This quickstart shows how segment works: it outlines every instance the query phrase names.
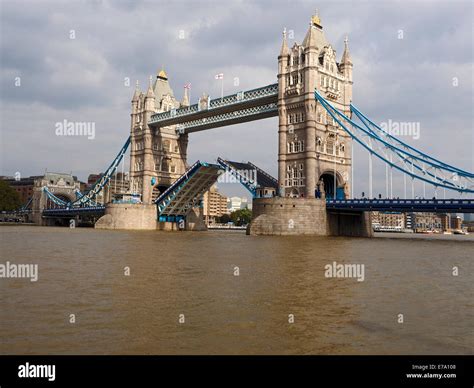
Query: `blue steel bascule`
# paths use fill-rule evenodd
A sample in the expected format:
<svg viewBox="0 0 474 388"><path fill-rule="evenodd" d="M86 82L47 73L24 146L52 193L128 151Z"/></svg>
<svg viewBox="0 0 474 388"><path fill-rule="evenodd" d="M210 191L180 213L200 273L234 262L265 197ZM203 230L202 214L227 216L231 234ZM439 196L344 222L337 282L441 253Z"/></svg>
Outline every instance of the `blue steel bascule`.
<svg viewBox="0 0 474 388"><path fill-rule="evenodd" d="M245 165L219 158L215 164L197 161L171 183L161 187L156 197L146 196L151 203L156 205L158 221L177 222L186 218L189 211L199 206L203 193L209 189L224 171L230 172L255 198L268 196L314 198L324 191L328 210L346 212L352 210L365 211L395 209L409 211L443 211L474 212L474 200L415 200L413 181L419 181L436 189L449 190L463 195L474 193L474 174L443 162L401 141L382 129L352 104L352 65L346 40L341 62L335 62L335 52L325 39L319 17L313 16L311 25L303 44L288 48L285 35L279 59L279 82L274 84L213 99L203 96L195 105L183 104L178 108L170 103L166 111L153 113L145 98L154 95L151 83L146 96L134 96L134 104L143 97L148 120L145 125L138 119L129 138L109 167L91 189L85 193L77 193L74 201L66 202L44 187L45 194L59 209L45 209L44 214L77 214L95 209L102 213L105 207L97 205L96 199L114 174L133 140L135 126L140 126L139 130L145 144L153 144L146 138L161 133L163 128L173 128L178 139L187 139L187 135L198 131L276 116L279 116L279 180L274 178L249 162ZM386 164L387 171L397 170L412 181L412 199L397 200L390 198L375 200L372 191L372 155ZM352 142L356 142L365 149L369 156L369 199L355 200L342 191L342 185L354 184L346 175L352 168L352 161L346 151L352 147ZM144 173L141 185L135 186L140 190L152 190L149 186L158 187L160 182ZM242 168L252 168L258 172L255 180L250 180L238 172ZM140 162L135 155L129 171L140 171ZM157 77L157 82L168 82L163 69ZM320 168L323 163L334 166L334 173L328 167ZM333 180L326 180L328 174L333 174Z"/></svg>

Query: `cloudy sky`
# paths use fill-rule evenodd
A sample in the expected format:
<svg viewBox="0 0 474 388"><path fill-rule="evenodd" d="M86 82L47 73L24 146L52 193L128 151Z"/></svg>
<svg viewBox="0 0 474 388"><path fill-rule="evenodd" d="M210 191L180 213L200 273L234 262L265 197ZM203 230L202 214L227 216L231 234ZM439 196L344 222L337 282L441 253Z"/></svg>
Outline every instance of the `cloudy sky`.
<svg viewBox="0 0 474 388"><path fill-rule="evenodd" d="M420 123L420 139L402 138L407 142L445 161L474 172L473 83L473 7L471 1L269 1L190 1L129 1L95 0L86 1L0 0L1 31L0 42L1 76L1 145L0 175L12 175L18 171L24 176L41 174L45 171L71 172L84 181L88 174L103 171L119 150L129 134L130 103L136 79L144 89L149 77L164 67L176 96L181 99L185 82L192 82L191 103L205 91L212 96L220 96L220 83L213 78L216 73L224 73L224 93L231 93L276 82L277 60L283 28L293 31L293 41L302 42L311 16L318 7L327 40L335 47L339 59L342 52L344 38L347 34L354 66L354 103L378 123L391 121ZM188 153L190 163L198 159L212 162L219 156L235 160L249 160L277 176L277 118L264 120L191 134ZM55 136L55 124L64 120L95 123L96 138ZM356 149L355 160L355 193L367 190L367 156ZM384 192L384 169L375 163L377 182L374 192ZM228 194L245 193L234 185L221 189ZM395 184L400 187L401 177L395 176ZM240 85L233 86L237 76Z"/></svg>

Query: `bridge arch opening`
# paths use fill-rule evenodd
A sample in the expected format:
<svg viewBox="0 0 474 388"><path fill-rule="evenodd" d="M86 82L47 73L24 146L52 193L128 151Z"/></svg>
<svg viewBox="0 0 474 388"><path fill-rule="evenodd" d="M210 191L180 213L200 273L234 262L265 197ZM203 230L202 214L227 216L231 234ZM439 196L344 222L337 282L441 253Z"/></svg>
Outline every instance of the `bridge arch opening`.
<svg viewBox="0 0 474 388"><path fill-rule="evenodd" d="M74 198L73 198L67 194L63 193L54 193L53 191L54 196L63 201L67 203L72 202L76 199ZM62 207L62 206L57 204L47 197L46 198L46 204L45 208L49 209L58 208Z"/></svg>
<svg viewBox="0 0 474 388"><path fill-rule="evenodd" d="M329 199L344 199L345 197L343 180L341 176L336 172L336 176L334 175L334 171L326 171L319 177L319 182L322 182L322 188L324 189L325 197ZM321 197L322 195L321 189L318 186L316 194L316 197Z"/></svg>
<svg viewBox="0 0 474 388"><path fill-rule="evenodd" d="M169 185L159 184L158 184L153 187L152 196L152 201L154 202L165 190L169 188Z"/></svg>

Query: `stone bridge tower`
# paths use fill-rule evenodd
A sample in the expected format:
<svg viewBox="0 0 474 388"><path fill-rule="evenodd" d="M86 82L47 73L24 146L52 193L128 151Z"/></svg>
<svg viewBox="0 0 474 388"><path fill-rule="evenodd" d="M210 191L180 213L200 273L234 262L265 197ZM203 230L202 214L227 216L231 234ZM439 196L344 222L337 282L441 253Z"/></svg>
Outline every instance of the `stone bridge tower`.
<svg viewBox="0 0 474 388"><path fill-rule="evenodd" d="M139 90L138 83L132 99L130 159L130 188L132 192L141 194L143 203L151 204L156 197L168 187L187 170L187 154L188 134L180 135L176 133L176 126L172 126L155 129L149 127L148 122L153 114L187 106L189 103L186 88L182 102L177 101L169 84L168 77L164 70L160 70L153 83L151 76L146 94Z"/></svg>
<svg viewBox="0 0 474 388"><path fill-rule="evenodd" d="M352 162L351 155L352 142L350 136L341 128L315 99L314 90L316 89L334 106L346 115L350 115L350 104L352 97L352 64L349 53L348 42L346 37L344 52L340 62L336 62L336 52L325 38L321 21L318 15L313 15L310 26L302 44L295 43L290 49L288 45L285 31L280 54L278 58L279 68L278 74L279 92L278 100L279 112L279 143L278 170L280 186L280 196L315 198L322 195L323 187L326 196L333 197L335 188L339 196L350 196Z"/></svg>

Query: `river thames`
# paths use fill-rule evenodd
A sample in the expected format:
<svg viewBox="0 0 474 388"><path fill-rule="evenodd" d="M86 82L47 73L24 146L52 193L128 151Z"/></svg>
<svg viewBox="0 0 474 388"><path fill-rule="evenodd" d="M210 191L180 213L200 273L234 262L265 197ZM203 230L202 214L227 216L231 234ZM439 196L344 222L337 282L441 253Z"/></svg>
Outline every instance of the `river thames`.
<svg viewBox="0 0 474 388"><path fill-rule="evenodd" d="M1 263L38 264L38 280L0 278L0 354L474 354L474 238L470 236L435 236L379 235L374 239L333 237L253 237L239 231L179 232L142 232L24 226L1 226ZM325 266L332 263L365 264L364 280L325 277ZM453 267L458 267L458 276L453 276ZM71 313L76 321L71 324Z"/></svg>

